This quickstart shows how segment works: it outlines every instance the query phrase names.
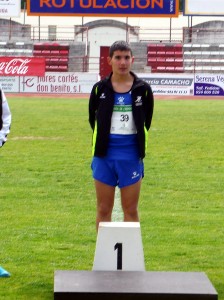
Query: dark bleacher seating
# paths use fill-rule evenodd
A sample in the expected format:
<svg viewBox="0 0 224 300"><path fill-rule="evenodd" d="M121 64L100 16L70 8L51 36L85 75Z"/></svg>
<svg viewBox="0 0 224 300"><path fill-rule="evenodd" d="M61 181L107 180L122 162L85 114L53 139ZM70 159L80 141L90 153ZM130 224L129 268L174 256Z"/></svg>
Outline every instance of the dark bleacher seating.
<svg viewBox="0 0 224 300"><path fill-rule="evenodd" d="M178 72L183 72L183 55L182 44L161 44L163 43L158 44L154 43L156 44L150 44L148 45L147 54L148 59L147 60L147 66L151 66L151 71L152 73L159 72L167 72L165 73L171 72L180 73Z"/></svg>
<svg viewBox="0 0 224 300"><path fill-rule="evenodd" d="M45 57L46 61L46 71L49 72L66 72L68 71L69 51L69 44L51 43L35 43L34 46L33 55L39 57Z"/></svg>

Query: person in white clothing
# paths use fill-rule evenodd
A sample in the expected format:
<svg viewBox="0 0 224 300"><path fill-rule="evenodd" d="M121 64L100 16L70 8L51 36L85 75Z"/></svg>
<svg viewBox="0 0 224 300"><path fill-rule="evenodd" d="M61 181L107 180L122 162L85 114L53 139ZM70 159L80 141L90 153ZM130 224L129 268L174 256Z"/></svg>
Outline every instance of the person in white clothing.
<svg viewBox="0 0 224 300"><path fill-rule="evenodd" d="M10 131L11 121L11 114L7 100L5 95L3 91L0 86L0 147L2 147L7 140L7 135L8 135ZM10 277L10 273L8 272L0 266L0 277Z"/></svg>
<svg viewBox="0 0 224 300"><path fill-rule="evenodd" d="M0 87L0 147L2 147L7 140L7 135L8 135L10 131L11 121L11 114L7 100L5 95L2 89Z"/></svg>

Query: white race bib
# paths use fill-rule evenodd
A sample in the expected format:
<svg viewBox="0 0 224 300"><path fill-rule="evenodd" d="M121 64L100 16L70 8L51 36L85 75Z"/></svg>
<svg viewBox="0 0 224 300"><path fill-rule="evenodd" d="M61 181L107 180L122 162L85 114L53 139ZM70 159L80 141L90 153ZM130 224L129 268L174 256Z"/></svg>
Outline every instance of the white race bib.
<svg viewBox="0 0 224 300"><path fill-rule="evenodd" d="M125 135L136 134L136 128L133 117L132 110L132 105L115 105L114 108L111 121L111 126L110 133L113 134L123 134Z"/></svg>

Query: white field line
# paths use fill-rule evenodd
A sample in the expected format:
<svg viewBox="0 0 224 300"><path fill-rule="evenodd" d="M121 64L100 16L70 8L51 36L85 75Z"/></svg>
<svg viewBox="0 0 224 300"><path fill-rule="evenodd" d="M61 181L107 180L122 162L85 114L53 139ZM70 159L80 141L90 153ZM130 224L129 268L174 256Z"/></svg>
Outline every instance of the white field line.
<svg viewBox="0 0 224 300"><path fill-rule="evenodd" d="M123 214L121 205L120 194L120 190L117 186L115 190L115 195L114 206L112 216L112 221L118 222L122 222L123 220Z"/></svg>
<svg viewBox="0 0 224 300"><path fill-rule="evenodd" d="M63 137L52 137L36 136L21 136L19 137L13 137L8 139L11 140L16 140L14 141L19 140L63 140Z"/></svg>

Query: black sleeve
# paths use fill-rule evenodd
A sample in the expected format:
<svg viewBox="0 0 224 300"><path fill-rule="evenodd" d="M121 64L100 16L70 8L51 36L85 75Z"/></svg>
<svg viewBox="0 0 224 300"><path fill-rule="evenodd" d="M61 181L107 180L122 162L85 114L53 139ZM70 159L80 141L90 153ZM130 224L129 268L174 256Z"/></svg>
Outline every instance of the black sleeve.
<svg viewBox="0 0 224 300"><path fill-rule="evenodd" d="M98 86L99 85L95 84L92 89L91 94L90 92L89 105L89 122L92 129L94 130L95 125L95 121L97 108L97 92Z"/></svg>
<svg viewBox="0 0 224 300"><path fill-rule="evenodd" d="M101 80L102 81L98 81L93 87L90 94L89 103L89 122L92 129L94 130L96 117L97 112L99 105L100 99L99 101L99 96L101 91L103 87L103 81Z"/></svg>
<svg viewBox="0 0 224 300"><path fill-rule="evenodd" d="M154 106L154 98L152 90L150 86L148 84L146 87L145 105L145 126L148 131L150 129L153 114Z"/></svg>

